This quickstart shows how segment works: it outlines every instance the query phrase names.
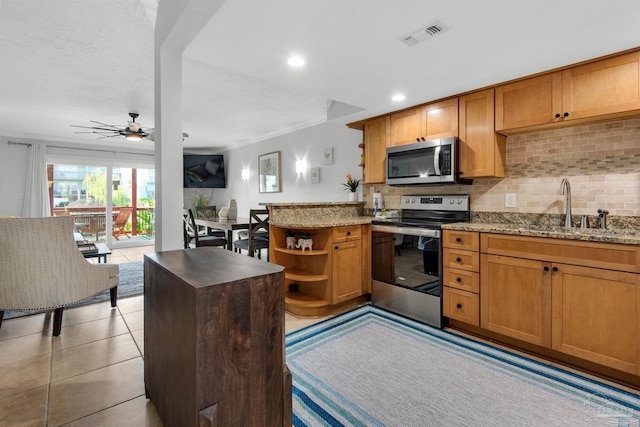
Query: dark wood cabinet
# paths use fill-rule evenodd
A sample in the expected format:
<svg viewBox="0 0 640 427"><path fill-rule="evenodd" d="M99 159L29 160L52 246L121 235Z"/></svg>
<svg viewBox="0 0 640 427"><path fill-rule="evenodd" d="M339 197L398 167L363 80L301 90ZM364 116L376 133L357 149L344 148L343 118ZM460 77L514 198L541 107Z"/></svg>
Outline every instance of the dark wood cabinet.
<svg viewBox="0 0 640 427"><path fill-rule="evenodd" d="M147 396L154 403L164 426L227 426L238 425L291 426L291 378L285 364L284 330L283 267L217 248L203 247L199 248L147 254L144 261L144 345L145 385Z"/></svg>

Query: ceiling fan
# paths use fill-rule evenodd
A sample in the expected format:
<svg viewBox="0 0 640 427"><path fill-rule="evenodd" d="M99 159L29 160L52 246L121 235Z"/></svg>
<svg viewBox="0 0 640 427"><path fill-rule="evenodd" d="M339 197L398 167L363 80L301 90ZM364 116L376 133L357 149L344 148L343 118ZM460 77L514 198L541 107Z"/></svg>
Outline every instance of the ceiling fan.
<svg viewBox="0 0 640 427"><path fill-rule="evenodd" d="M94 133L102 136L100 138L106 138L123 136L130 141L140 141L144 138L148 138L150 135L149 131L145 131L140 123L136 122L136 118L140 115L137 113L128 113L132 120L127 122L127 127L123 129L117 126L107 124L92 120L91 122L96 124L99 126L86 126L72 125L70 126L87 129L91 129L91 131L74 132L77 133Z"/></svg>
<svg viewBox="0 0 640 427"><path fill-rule="evenodd" d="M123 129L118 127L118 126L106 124L96 121L90 121L100 126L86 126L72 125L70 126L87 129L91 129L91 131L74 132L77 133L94 133L102 136L98 139L123 136L130 141L140 141L144 138L154 142L154 128L151 128L144 130L141 124L135 121L139 114L137 113L128 113L132 120L127 122L127 127ZM190 136L185 132L183 132L183 140Z"/></svg>

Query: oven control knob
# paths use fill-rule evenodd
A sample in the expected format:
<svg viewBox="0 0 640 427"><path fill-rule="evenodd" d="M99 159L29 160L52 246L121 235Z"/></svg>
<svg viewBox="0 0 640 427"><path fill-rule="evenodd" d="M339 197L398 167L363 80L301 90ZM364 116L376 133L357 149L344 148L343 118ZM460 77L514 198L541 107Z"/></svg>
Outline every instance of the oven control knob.
<svg viewBox="0 0 640 427"><path fill-rule="evenodd" d="M458 200L457 203L458 204L462 204L462 200Z"/></svg>
<svg viewBox="0 0 640 427"><path fill-rule="evenodd" d="M454 204L454 200L452 199L448 201L451 203L449 204Z"/></svg>

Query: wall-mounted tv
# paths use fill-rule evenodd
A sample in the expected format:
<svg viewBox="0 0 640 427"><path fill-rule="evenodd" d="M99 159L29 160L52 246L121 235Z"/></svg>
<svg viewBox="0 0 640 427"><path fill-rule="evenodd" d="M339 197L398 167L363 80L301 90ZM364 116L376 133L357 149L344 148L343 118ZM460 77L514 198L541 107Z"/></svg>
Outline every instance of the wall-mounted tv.
<svg viewBox="0 0 640 427"><path fill-rule="evenodd" d="M225 172L224 167L224 159L223 155L204 155L184 154L183 159L184 183L184 188L226 188Z"/></svg>

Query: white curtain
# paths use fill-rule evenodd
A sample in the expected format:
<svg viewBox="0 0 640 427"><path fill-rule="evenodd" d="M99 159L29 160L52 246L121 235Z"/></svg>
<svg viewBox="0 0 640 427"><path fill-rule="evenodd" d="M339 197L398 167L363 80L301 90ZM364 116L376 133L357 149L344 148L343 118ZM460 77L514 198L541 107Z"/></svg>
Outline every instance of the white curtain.
<svg viewBox="0 0 640 427"><path fill-rule="evenodd" d="M46 160L46 144L40 143L33 143L29 146L28 153L25 188L24 191L24 197L22 211L22 217L43 217L50 216L50 201L48 187L48 182Z"/></svg>

